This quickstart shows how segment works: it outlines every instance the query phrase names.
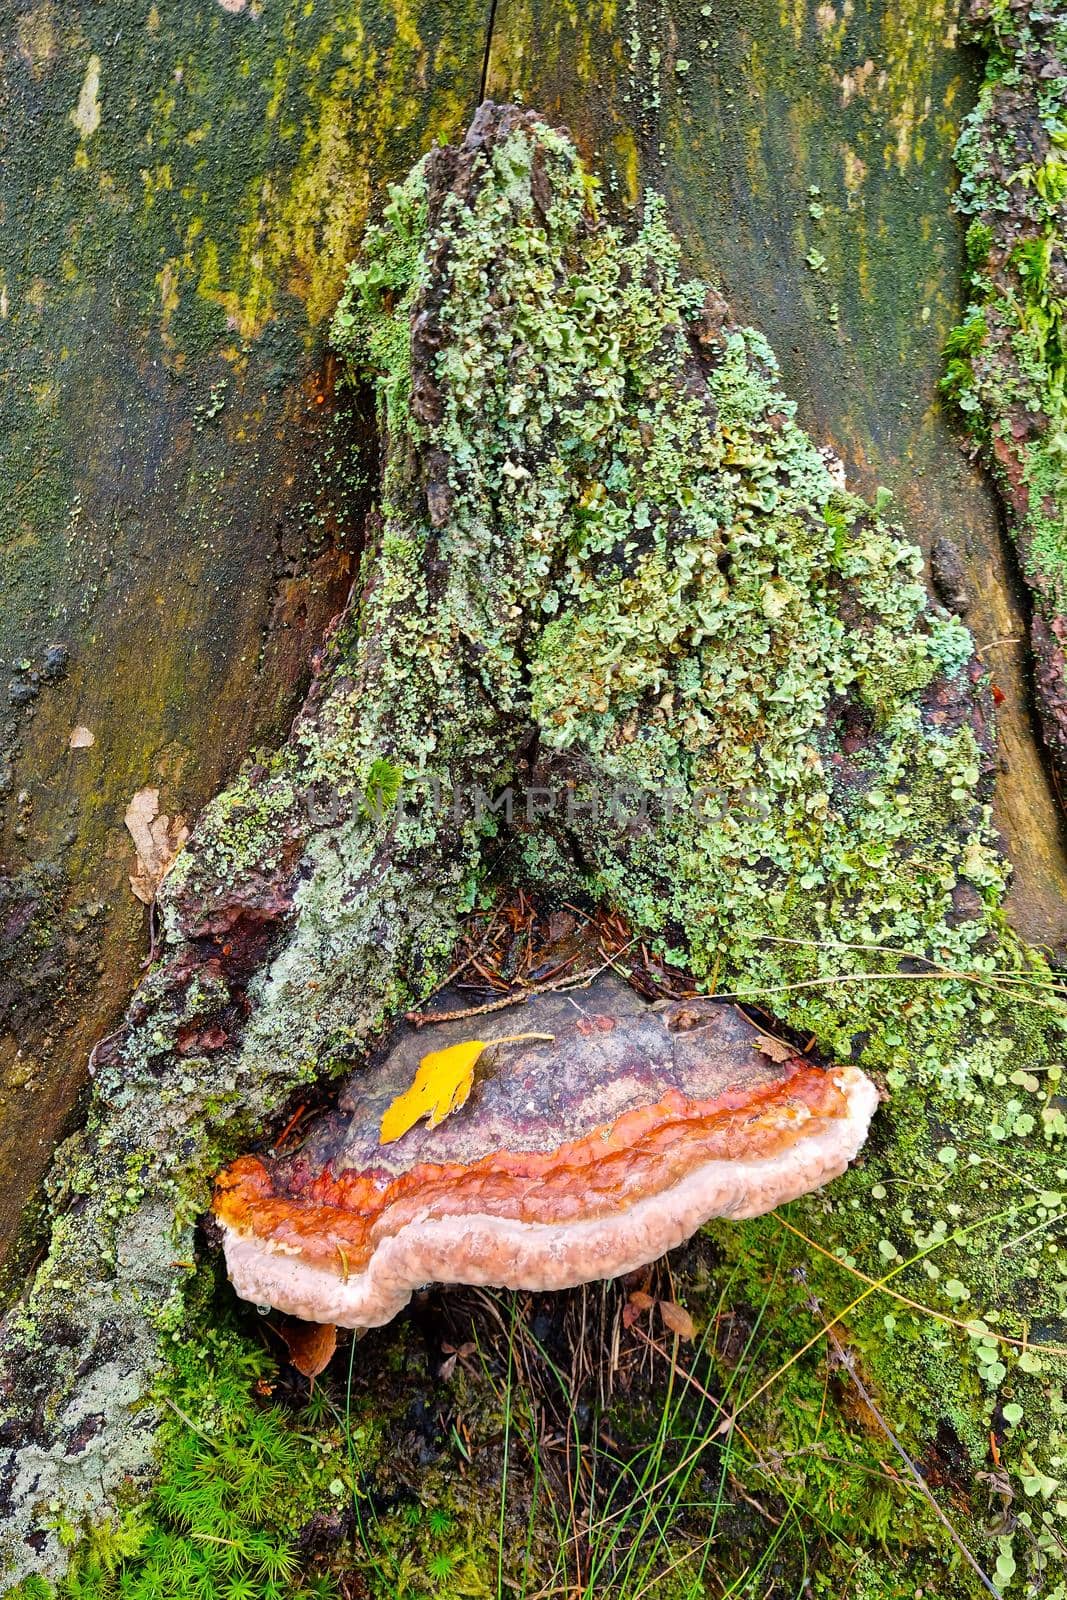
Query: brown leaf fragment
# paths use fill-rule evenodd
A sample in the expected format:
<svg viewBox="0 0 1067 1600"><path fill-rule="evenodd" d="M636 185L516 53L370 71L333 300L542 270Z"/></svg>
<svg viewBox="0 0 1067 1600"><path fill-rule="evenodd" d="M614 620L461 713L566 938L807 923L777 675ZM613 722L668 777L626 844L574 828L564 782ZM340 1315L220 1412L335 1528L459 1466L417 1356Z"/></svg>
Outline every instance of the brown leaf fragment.
<svg viewBox="0 0 1067 1600"><path fill-rule="evenodd" d="M659 1305L660 1314L666 1327L681 1339L692 1342L696 1335L695 1325L689 1313L677 1303L669 1301L661 1301Z"/></svg>
<svg viewBox="0 0 1067 1600"><path fill-rule="evenodd" d="M576 1025L577 1031L584 1036L590 1036L596 1033L605 1033L613 1031L615 1024L615 1019L609 1016L601 1014L580 1017Z"/></svg>
<svg viewBox="0 0 1067 1600"><path fill-rule="evenodd" d="M797 1055L796 1048L776 1038L766 1035L761 1035L759 1039L754 1042L754 1048L776 1063L781 1064L795 1059Z"/></svg>
<svg viewBox="0 0 1067 1600"><path fill-rule="evenodd" d="M165 875L189 834L185 818L179 814L172 818L159 810L159 792L157 788L146 787L136 792L128 803L124 820L137 851L135 870L129 875L132 893L144 904L151 904Z"/></svg>
<svg viewBox="0 0 1067 1600"><path fill-rule="evenodd" d="M547 938L550 943L570 937L576 930L578 925L575 917L567 911L554 911L548 916L547 927Z"/></svg>
<svg viewBox="0 0 1067 1600"><path fill-rule="evenodd" d="M287 1346L291 1363L304 1377L313 1378L319 1375L328 1365L334 1354L337 1344L337 1327L332 1324L317 1324L290 1317L279 1318L277 1330Z"/></svg>
<svg viewBox="0 0 1067 1600"><path fill-rule="evenodd" d="M682 1033L692 1031L698 1028L707 1026L708 1020L707 1014L695 1008L679 1007L668 1020L667 1026L669 1031Z"/></svg>
<svg viewBox="0 0 1067 1600"><path fill-rule="evenodd" d="M636 1290L629 1294L623 1308L622 1318L624 1327L628 1329L633 1326L636 1321L655 1304L654 1297L644 1291Z"/></svg>

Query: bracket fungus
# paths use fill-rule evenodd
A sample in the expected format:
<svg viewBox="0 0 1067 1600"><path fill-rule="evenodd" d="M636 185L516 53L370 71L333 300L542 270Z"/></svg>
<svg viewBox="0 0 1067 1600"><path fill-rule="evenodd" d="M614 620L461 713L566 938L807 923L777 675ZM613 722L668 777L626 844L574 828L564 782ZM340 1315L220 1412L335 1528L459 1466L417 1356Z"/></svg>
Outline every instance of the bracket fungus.
<svg viewBox="0 0 1067 1600"><path fill-rule="evenodd" d="M512 1040L505 1020L487 1034L474 1085L460 1112L437 1125L417 1123L395 1141L380 1143L383 1115L417 1075L426 1037L405 1025L382 1061L351 1081L336 1111L321 1118L297 1153L281 1158L240 1157L219 1177L215 1199L230 1277L240 1296L309 1320L361 1327L383 1325L405 1306L413 1291L432 1280L546 1291L624 1274L682 1243L711 1217L748 1217L764 1213L840 1174L863 1143L878 1097L873 1081L852 1065L825 1070L798 1056L761 1050L764 1035L732 1005L701 999L650 1007L620 980L608 976L578 995L539 995L524 1014L551 1038ZM453 1019L435 1027L435 1044L457 1046L470 1023Z"/></svg>

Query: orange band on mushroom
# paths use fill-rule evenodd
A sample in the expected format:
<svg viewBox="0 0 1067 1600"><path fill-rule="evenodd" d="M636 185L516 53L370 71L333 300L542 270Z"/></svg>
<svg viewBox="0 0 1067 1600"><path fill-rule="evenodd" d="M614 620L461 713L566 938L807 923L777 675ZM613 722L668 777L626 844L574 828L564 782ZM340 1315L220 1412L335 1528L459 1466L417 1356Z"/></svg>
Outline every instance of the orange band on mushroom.
<svg viewBox="0 0 1067 1600"><path fill-rule="evenodd" d="M787 1066L779 1080L765 1086L726 1093L711 1101L693 1101L670 1089L655 1103L626 1112L615 1121L549 1151L498 1151L468 1165L420 1163L393 1178L359 1170L335 1175L328 1169L279 1194L264 1163L254 1156L241 1157L219 1176L214 1202L215 1213L229 1229L267 1241L343 1278L366 1265L380 1239L402 1229L410 1220L478 1213L525 1223L555 1224L617 1213L637 1198L662 1193L708 1161L748 1161L772 1157L848 1113L844 1094L827 1072L798 1063Z"/></svg>

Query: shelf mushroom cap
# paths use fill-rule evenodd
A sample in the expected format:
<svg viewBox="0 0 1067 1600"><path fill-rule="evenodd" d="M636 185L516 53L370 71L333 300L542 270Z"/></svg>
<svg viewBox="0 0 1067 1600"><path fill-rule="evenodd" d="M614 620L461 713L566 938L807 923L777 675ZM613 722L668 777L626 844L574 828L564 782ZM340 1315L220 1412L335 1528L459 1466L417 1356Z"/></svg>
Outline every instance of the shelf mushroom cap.
<svg viewBox="0 0 1067 1600"><path fill-rule="evenodd" d="M391 1321L420 1286L434 1281L550 1291L625 1274L683 1242L712 1217L743 1218L762 1214L839 1176L863 1144L879 1096L873 1082L854 1066L823 1069L798 1056L760 1049L765 1036L731 1005L700 999L651 1008L624 983L610 976L575 995L540 995L520 1013L524 1031L552 1034L552 1040L500 1045L482 1055L469 1101L438 1127L418 1124L393 1144L378 1143L383 1111L409 1086L425 1053L470 1038L471 1022L442 1022L427 1033L404 1027L383 1059L351 1081L336 1112L322 1116L296 1154L277 1158L241 1157L219 1176L214 1202L231 1280L241 1297L311 1321L370 1328ZM478 1019L487 1042L515 1032L514 1013Z"/></svg>

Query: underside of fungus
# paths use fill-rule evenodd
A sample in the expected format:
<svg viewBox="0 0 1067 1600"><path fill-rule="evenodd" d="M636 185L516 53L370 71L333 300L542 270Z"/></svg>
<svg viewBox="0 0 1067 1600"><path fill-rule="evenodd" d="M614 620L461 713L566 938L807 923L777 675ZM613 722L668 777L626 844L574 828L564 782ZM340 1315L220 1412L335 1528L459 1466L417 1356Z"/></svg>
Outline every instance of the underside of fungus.
<svg viewBox="0 0 1067 1600"><path fill-rule="evenodd" d="M296 1154L277 1160L243 1156L220 1177L215 1199L230 1277L242 1297L309 1320L361 1327L383 1325L403 1308L415 1288L436 1281L539 1290L559 1289L632 1271L679 1244L710 1218L760 1215L840 1174L861 1146L878 1099L874 1084L854 1066L825 1070L776 1046L767 1054L765 1036L734 1007L704 1000L649 1007L621 982L608 978L576 996L541 996L526 1009L523 1020L550 1039L492 1044L511 1032L506 1019L484 1032L487 1045L467 1104L439 1127L415 1126L394 1144L379 1143L383 1113L412 1081L427 1037L406 1026L381 1063L352 1081L339 1111L323 1118ZM444 1022L432 1030L436 1050L460 1042L470 1023Z"/></svg>

